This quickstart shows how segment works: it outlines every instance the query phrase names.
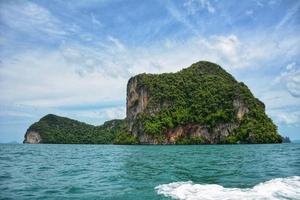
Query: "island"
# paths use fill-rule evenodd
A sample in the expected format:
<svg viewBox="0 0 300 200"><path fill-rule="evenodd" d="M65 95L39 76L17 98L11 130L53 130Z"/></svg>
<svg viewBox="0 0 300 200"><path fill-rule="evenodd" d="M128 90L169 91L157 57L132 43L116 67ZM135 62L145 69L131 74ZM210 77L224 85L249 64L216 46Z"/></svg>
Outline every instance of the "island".
<svg viewBox="0 0 300 200"><path fill-rule="evenodd" d="M143 73L130 78L127 85L126 112L126 118L122 119L107 121L103 125L95 126L67 118L51 114L45 116L29 127L25 134L24 143L84 144L248 144L271 143L282 143L283 137L277 132L277 127L266 113L264 103L255 97L243 82L239 82L230 74L217 64L206 61L200 61L176 73L150 74Z"/></svg>

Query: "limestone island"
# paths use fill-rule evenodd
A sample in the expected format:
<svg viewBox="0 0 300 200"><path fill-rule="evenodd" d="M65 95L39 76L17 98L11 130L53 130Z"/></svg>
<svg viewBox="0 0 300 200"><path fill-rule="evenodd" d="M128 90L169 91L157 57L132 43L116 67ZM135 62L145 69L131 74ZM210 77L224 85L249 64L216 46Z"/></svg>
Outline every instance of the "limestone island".
<svg viewBox="0 0 300 200"><path fill-rule="evenodd" d="M234 77L216 64L205 61L200 61L176 73L150 74L139 74L129 79L127 86L126 119L106 121L103 125L95 126L67 118L49 114L30 126L25 135L24 143L83 144L244 144L267 143L282 143L283 137L278 134L276 126L265 112L265 105L259 99L255 98L249 89L244 83L236 81Z"/></svg>

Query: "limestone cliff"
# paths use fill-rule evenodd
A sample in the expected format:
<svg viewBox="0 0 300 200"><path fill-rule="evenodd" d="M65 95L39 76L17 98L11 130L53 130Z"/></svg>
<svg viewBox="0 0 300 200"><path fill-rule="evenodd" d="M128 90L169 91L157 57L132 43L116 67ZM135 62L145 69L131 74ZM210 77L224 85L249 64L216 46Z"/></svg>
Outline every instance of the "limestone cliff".
<svg viewBox="0 0 300 200"><path fill-rule="evenodd" d="M37 132L28 130L25 134L25 137L23 143L33 144L37 144L42 142L42 139L39 133Z"/></svg>
<svg viewBox="0 0 300 200"><path fill-rule="evenodd" d="M148 94L146 88L143 87L138 85L138 76L136 77L134 77L129 80L127 86L127 111L126 115L128 120L129 131L133 131L132 129L133 123L139 113L143 112L146 109L148 101Z"/></svg>
<svg viewBox="0 0 300 200"><path fill-rule="evenodd" d="M131 78L128 82L127 87L127 121L130 133L138 138L139 142L143 144L194 144L203 143L207 144L226 143L266 143L281 142L281 137L277 132L277 128L269 117L265 113L265 108L263 103L254 97L245 84L237 82L234 78L219 66L213 63L207 62L198 62L187 68L175 73L153 74L141 74Z"/></svg>

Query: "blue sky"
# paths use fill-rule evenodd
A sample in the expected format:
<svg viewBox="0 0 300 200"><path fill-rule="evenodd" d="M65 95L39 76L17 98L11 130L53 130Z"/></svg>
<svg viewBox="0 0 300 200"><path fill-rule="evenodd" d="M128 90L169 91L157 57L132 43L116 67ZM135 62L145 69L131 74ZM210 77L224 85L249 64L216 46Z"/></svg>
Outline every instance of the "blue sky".
<svg viewBox="0 0 300 200"><path fill-rule="evenodd" d="M126 89L127 80L133 75L144 72L150 73L175 72L199 60L207 60L218 63L240 81L245 82L256 96L265 103L267 112L279 128L280 133L295 139L300 139L300 0L251 0L247 1L193 0L168 1L154 0L149 1L131 0L100 0L74 1L52 0L27 1L1 0L0 6L0 142L21 141L27 128L45 114L52 113L94 124L100 124L109 119L125 117Z"/></svg>

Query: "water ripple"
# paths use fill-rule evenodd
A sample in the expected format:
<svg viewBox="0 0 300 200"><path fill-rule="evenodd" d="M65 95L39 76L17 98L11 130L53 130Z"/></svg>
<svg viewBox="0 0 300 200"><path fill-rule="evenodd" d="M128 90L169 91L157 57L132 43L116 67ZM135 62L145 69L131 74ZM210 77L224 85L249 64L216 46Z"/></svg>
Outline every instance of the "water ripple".
<svg viewBox="0 0 300 200"><path fill-rule="evenodd" d="M217 145L195 146L140 146L96 145L0 145L0 199L102 199L106 200L163 199L169 199L168 195L158 195L154 189L156 186L165 184L192 181L192 186L214 184L227 188L235 188L239 191L245 188L251 189L264 182L282 177L300 176L300 144L275 144L273 145Z"/></svg>

